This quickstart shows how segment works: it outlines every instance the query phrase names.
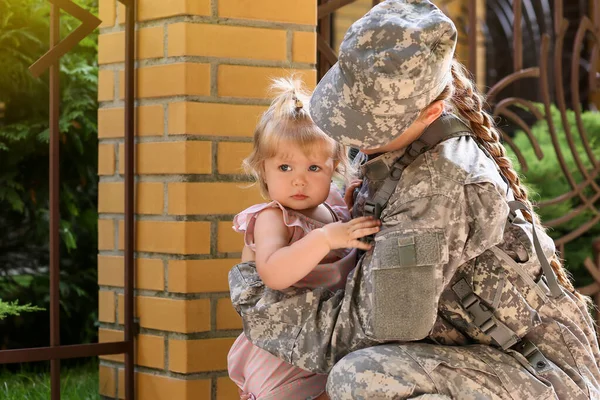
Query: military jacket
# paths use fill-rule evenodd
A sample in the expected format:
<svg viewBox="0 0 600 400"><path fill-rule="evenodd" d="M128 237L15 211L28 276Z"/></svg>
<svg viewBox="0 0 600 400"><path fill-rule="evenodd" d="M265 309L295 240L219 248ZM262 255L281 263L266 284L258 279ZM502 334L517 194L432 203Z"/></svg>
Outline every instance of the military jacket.
<svg viewBox="0 0 600 400"><path fill-rule="evenodd" d="M553 298L544 282L542 271L531 241L532 225L520 217L509 223L509 201L513 198L495 163L482 151L473 137L464 136L447 140L421 155L405 168L395 190L381 215L382 229L376 236L373 248L364 254L349 277L344 291L334 293L322 288L312 290L292 288L282 292L273 291L263 286L252 263L242 263L234 267L229 275L232 303L243 319L245 333L254 344L303 369L326 374L341 357L352 351L386 342L427 341L441 344L462 346L477 343L501 347L474 319L465 308L456 283L464 283L475 296L493 312L495 321L513 334L515 343L525 338L535 344L550 364L539 370L533 369L522 355L507 345L505 351L515 356L530 372L556 385L559 398L600 398L600 353L593 325L586 306L569 293ZM385 178L387 169L402 155L402 151L383 155L361 166L364 183L357 196L353 213L359 217L365 199L370 198ZM538 234L545 255L550 258L555 252L553 241L539 228Z"/></svg>

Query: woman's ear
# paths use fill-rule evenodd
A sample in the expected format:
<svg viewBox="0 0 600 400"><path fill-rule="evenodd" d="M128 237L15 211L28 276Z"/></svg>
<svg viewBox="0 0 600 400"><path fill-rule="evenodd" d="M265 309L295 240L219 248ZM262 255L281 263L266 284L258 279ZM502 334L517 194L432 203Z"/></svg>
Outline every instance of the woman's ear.
<svg viewBox="0 0 600 400"><path fill-rule="evenodd" d="M439 100L430 104L422 113L420 117L422 123L428 126L434 121L439 118L441 114L445 111L445 104L443 100Z"/></svg>

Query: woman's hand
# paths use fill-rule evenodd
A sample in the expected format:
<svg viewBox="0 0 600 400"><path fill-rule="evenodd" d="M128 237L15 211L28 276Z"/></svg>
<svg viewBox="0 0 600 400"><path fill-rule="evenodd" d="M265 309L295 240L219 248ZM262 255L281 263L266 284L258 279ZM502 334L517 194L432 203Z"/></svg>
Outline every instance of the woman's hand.
<svg viewBox="0 0 600 400"><path fill-rule="evenodd" d="M344 200L349 210L352 210L354 203L354 191L362 185L362 180L356 179L357 180L352 180L347 187L345 191Z"/></svg>
<svg viewBox="0 0 600 400"><path fill-rule="evenodd" d="M381 222L371 217L360 217L345 223L339 222L328 224L320 229L324 234L330 249L347 248L356 248L364 250L369 250L372 246L357 240L363 237L377 233L380 229Z"/></svg>

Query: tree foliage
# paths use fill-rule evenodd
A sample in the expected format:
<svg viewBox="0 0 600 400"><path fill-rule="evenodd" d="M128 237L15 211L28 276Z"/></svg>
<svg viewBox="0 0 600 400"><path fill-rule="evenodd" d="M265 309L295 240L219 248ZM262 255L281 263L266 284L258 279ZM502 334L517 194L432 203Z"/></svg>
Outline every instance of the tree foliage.
<svg viewBox="0 0 600 400"><path fill-rule="evenodd" d="M4 118L0 119L0 298L9 304L17 300L48 309L49 299L48 257L49 229L49 127L49 95L48 72L35 79L27 68L49 50L49 2L45 0L0 0L0 102L5 104ZM61 333L65 342L92 341L95 335L94 324L97 306L96 263L97 241L97 33L95 31L60 59L60 116L59 120L60 160L60 257ZM40 345L47 341L49 318L40 318L39 313L10 317L0 323L0 330L6 333L0 346ZM79 21L61 11L61 39L80 25ZM77 4L97 15L97 0L77 0Z"/></svg>

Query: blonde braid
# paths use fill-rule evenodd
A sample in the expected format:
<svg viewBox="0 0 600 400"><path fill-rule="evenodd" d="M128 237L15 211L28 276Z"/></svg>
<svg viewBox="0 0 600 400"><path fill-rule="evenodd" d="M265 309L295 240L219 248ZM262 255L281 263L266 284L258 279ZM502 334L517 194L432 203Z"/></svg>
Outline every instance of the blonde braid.
<svg viewBox="0 0 600 400"><path fill-rule="evenodd" d="M454 59L451 69L453 80L451 85L447 86L436 100L448 100L450 104L470 126L479 143L490 153L503 174L509 182L515 199L522 202L530 209L532 213L523 212L525 218L531 223L533 219L537 225L541 226L538 215L533 211L533 206L529 200L526 187L522 185L518 174L513 167L511 160L507 157L505 148L500 141L500 133L496 128L493 119L484 109L484 98L479 92L472 80L468 78L469 74L465 67ZM576 291L566 272L558 258L556 253L550 262L560 284L585 303L591 301L588 297L582 295Z"/></svg>

